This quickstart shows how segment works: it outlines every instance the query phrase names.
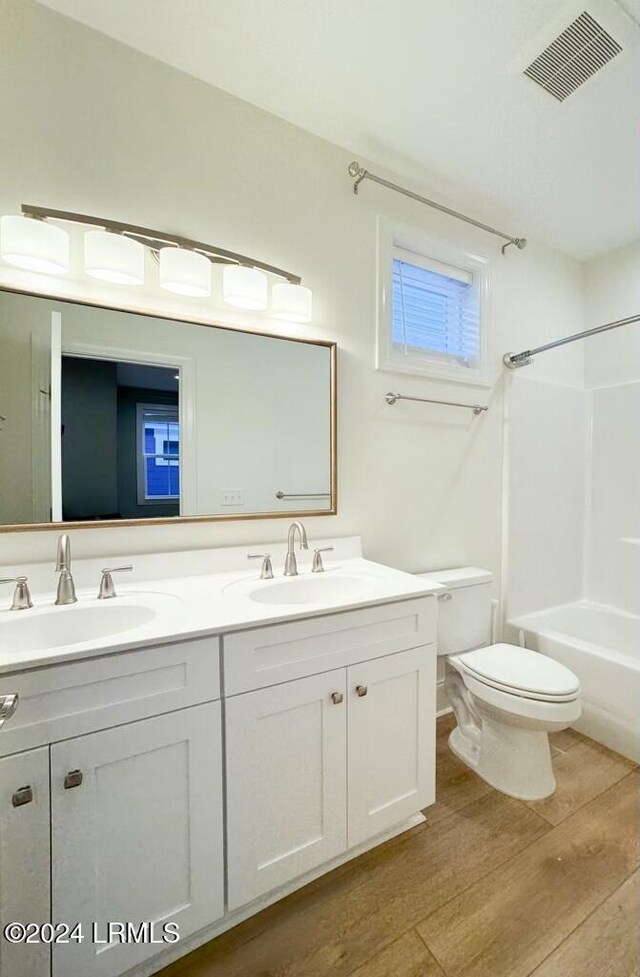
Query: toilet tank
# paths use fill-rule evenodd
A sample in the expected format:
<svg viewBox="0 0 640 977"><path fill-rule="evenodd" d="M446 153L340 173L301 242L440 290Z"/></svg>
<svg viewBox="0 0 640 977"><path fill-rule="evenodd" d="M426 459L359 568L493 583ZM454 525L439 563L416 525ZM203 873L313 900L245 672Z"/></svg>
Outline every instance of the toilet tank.
<svg viewBox="0 0 640 977"><path fill-rule="evenodd" d="M449 655L463 652L489 644L491 640L491 628L492 614L491 593L492 573L484 569L472 567L465 567L422 574L418 575L436 581L448 589L438 594L437 651L438 655Z"/></svg>

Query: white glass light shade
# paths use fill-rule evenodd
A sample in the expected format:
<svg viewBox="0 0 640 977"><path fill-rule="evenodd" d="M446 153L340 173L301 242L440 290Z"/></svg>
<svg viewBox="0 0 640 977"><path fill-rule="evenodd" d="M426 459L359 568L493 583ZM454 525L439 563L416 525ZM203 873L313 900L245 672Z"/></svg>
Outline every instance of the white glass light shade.
<svg viewBox="0 0 640 977"><path fill-rule="evenodd" d="M181 295L196 297L208 297L211 293L211 261L203 255L196 252L175 247L164 247L159 252L159 283L162 288Z"/></svg>
<svg viewBox="0 0 640 977"><path fill-rule="evenodd" d="M243 266L229 265L223 269L223 295L225 302L233 306L249 310L262 310L267 307L268 301L267 279L265 273L257 269Z"/></svg>
<svg viewBox="0 0 640 977"><path fill-rule="evenodd" d="M274 317L286 321L297 323L305 323L311 321L312 313L312 294L309 288L287 282L279 282L272 287L272 313Z"/></svg>
<svg viewBox="0 0 640 977"><path fill-rule="evenodd" d="M86 273L92 277L112 283L126 285L141 285L144 280L144 248L141 243L123 235L100 230L86 232L84 239L84 264Z"/></svg>
<svg viewBox="0 0 640 977"><path fill-rule="evenodd" d="M21 268L45 274L57 274L66 273L69 268L69 235L61 228L42 220L16 215L6 215L0 219L0 253L4 261Z"/></svg>

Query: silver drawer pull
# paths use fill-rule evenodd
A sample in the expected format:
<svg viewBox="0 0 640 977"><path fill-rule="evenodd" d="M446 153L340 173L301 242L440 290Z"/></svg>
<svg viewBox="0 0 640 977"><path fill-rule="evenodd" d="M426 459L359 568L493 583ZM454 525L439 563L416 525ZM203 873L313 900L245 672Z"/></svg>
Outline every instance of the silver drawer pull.
<svg viewBox="0 0 640 977"><path fill-rule="evenodd" d="M81 785L83 781L83 772L77 769L67 773L64 780L64 788L69 789L77 787Z"/></svg>
<svg viewBox="0 0 640 977"><path fill-rule="evenodd" d="M12 807L20 807L33 801L33 790L29 784L18 789L12 796Z"/></svg>
<svg viewBox="0 0 640 977"><path fill-rule="evenodd" d="M341 692L333 692L331 695L331 700L333 704L342 704L344 696Z"/></svg>
<svg viewBox="0 0 640 977"><path fill-rule="evenodd" d="M443 593L437 594L437 600L440 601L451 601L452 599L452 594L448 591Z"/></svg>
<svg viewBox="0 0 640 977"><path fill-rule="evenodd" d="M11 693L0 696L0 727L13 715L18 705L19 698L18 693Z"/></svg>
<svg viewBox="0 0 640 977"><path fill-rule="evenodd" d="M358 685L355 690L357 697L365 697L368 693L368 687L365 685Z"/></svg>

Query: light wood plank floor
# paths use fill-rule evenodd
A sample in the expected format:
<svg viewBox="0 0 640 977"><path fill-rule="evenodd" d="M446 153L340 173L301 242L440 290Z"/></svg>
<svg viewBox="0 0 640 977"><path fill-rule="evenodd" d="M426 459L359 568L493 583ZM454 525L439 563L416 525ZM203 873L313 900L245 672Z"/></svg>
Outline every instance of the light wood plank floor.
<svg viewBox="0 0 640 977"><path fill-rule="evenodd" d="M447 744L452 718L444 717L438 722L437 803L426 811L427 822L305 887L162 971L160 977L530 977L636 977L638 973L638 814L637 769L632 763L569 729L551 737L558 788L552 799L528 804L508 798L487 786L449 752Z"/></svg>

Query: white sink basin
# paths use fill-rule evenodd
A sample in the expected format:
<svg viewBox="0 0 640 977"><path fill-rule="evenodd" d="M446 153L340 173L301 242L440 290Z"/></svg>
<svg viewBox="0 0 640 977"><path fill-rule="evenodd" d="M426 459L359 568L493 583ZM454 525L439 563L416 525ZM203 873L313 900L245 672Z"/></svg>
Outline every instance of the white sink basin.
<svg viewBox="0 0 640 977"><path fill-rule="evenodd" d="M247 596L252 600L263 604L286 605L299 605L336 604L364 596L371 592L372 586L369 580L353 576L333 574L329 573L310 577L296 577L278 581L257 583L247 591Z"/></svg>
<svg viewBox="0 0 640 977"><path fill-rule="evenodd" d="M0 653L7 651L32 651L90 642L115 636L137 629L154 621L162 611L163 605L155 594L136 597L119 597L112 600L82 603L82 599L76 604L67 606L39 608L20 611L8 611L2 614L0 621Z"/></svg>

